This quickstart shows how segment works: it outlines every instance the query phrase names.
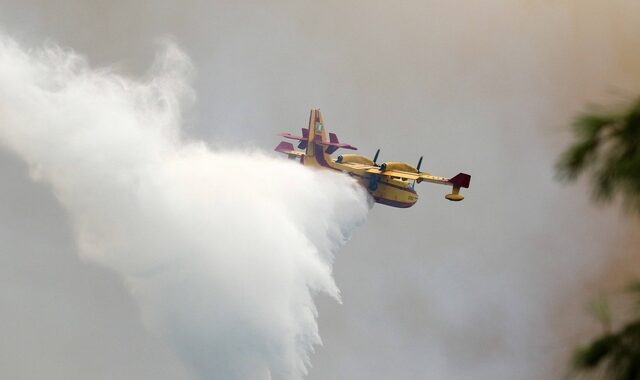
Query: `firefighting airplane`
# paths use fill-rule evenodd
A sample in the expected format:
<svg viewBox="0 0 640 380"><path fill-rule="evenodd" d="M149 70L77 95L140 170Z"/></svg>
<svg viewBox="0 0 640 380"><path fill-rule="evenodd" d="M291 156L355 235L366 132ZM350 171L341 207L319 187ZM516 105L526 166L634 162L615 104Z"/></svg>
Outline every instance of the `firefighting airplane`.
<svg viewBox="0 0 640 380"><path fill-rule="evenodd" d="M344 154L333 160L330 155L340 148L354 150L358 149L348 144L339 143L337 135L330 133L327 141L327 133L324 128L324 120L319 110L313 109L309 118L309 128L302 128L302 136L295 136L289 133L279 133L285 138L300 141L298 148L305 151L295 150L292 143L283 141L276 147L276 151L284 154L293 159L300 158L300 163L306 166L331 169L344 172L358 179L359 183L367 189L376 202L393 207L407 208L413 206L418 200L418 194L414 191L415 184L423 181L452 186L452 191L444 197L451 201L460 201L465 198L460 192L460 187L468 188L471 176L464 173L460 173L452 178L434 176L426 172L421 172L422 156L418 161L418 165L414 167L404 162L388 162L378 165L379 148L372 160L358 154Z"/></svg>
<svg viewBox="0 0 640 380"><path fill-rule="evenodd" d="M279 135L288 139L300 141L298 148L306 151L296 151L291 143L283 141L276 147L275 151L286 154L291 159L299 158L301 163L306 166L326 168L344 172L358 179L359 183L367 189L377 203L400 208L407 208L412 206L418 201L418 196L414 188L415 184L423 181L452 186L452 192L444 197L452 201L460 201L465 198L460 192L461 187L468 188L470 183L470 175L461 173L451 178L434 176L426 172L420 172L421 156L416 167L402 162L387 162L377 165L377 159L380 152L379 148L372 160L362 155L352 154L339 155L336 159L332 159L331 154L340 148L352 150L358 149L348 144L340 143L335 133L329 133L328 141L322 115L318 109L312 109L308 128L302 128L302 136L296 136L289 133L280 133Z"/></svg>

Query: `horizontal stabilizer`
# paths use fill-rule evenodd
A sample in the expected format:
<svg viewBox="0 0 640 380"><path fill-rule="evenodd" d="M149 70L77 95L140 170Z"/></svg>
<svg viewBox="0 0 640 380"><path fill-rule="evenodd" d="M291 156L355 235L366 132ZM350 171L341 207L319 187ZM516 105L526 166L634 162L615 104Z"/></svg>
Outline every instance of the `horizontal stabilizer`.
<svg viewBox="0 0 640 380"><path fill-rule="evenodd" d="M337 143L328 143L324 142L319 144L328 148L324 151L328 154L331 154L340 148L353 150L357 150L357 148L352 146L348 144Z"/></svg>
<svg viewBox="0 0 640 380"><path fill-rule="evenodd" d="M331 154L340 148L353 150L357 150L358 149L348 144L346 144L340 143L338 138L336 134L334 133L329 133L329 142L322 142L321 145L325 146L328 148L324 151L328 154Z"/></svg>
<svg viewBox="0 0 640 380"><path fill-rule="evenodd" d="M308 141L308 130L307 132L307 136L297 136L287 132L283 132L278 134L279 136L284 137L288 139L296 140L301 141ZM304 129L303 132L304 134Z"/></svg>
<svg viewBox="0 0 640 380"><path fill-rule="evenodd" d="M304 152L300 151L296 151L293 146L292 143L283 141L279 143L279 144L275 149L275 151L285 154L289 157L287 158L293 159L304 156Z"/></svg>
<svg viewBox="0 0 640 380"><path fill-rule="evenodd" d="M289 152L294 151L294 148L292 144L288 142L283 141L279 143L279 144L275 149L275 151L282 153L288 154Z"/></svg>

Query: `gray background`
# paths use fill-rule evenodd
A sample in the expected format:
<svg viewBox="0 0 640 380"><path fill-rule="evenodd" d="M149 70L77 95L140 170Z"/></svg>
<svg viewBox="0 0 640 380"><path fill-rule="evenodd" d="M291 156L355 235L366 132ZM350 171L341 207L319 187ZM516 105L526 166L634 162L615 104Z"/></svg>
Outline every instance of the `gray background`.
<svg viewBox="0 0 640 380"><path fill-rule="evenodd" d="M585 311L586 302L600 291L617 291L639 265L632 249L640 244L637 222L624 218L618 209L590 206L587 185L562 186L553 180L553 161L569 140L567 124L587 103L622 103L640 89L640 5L634 1L396 1L392 2L232 1L0 1L0 29L27 45L38 46L48 39L87 55L94 66L110 66L130 76L142 76L154 57L157 39L170 35L191 56L198 72L194 85L199 101L188 115L187 133L218 147L250 146L271 150L279 141L274 132L296 131L306 124L309 107L321 107L328 128L369 155L381 146L381 159L415 161L424 154L424 168L442 176L464 171L473 175L466 201L454 205L444 200L445 187L420 185L421 202L407 211L375 206L367 222L337 256L334 275L343 293L343 305L325 298L318 299L320 331L325 344L315 353L309 379L534 379L562 377L571 348L598 329ZM77 259L66 216L47 189L30 181L24 164L0 152L0 379L188 379L190 371L164 343L146 333L123 285L114 274Z"/></svg>

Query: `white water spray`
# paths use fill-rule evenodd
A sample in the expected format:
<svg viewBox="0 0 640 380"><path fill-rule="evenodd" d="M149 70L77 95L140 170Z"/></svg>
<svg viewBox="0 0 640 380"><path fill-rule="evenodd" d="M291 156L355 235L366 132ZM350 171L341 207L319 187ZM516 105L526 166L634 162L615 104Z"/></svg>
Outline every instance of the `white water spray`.
<svg viewBox="0 0 640 380"><path fill-rule="evenodd" d="M185 139L180 130L182 110L193 98L189 80L192 70L188 57L170 43L162 50L144 81L131 80L107 70L92 70L81 56L53 45L28 51L9 38L0 36L0 145L28 163L33 179L48 184L69 215L81 258L106 266L119 274L138 303L143 321L149 330L167 339L202 378L227 379L269 379L271 374L295 380L306 373L313 347L320 343L313 294L325 293L339 300L339 291L331 275L333 254L347 240L353 228L365 219L368 209L366 193L349 178L337 174L312 171L295 164L256 152L214 152L202 142Z"/></svg>

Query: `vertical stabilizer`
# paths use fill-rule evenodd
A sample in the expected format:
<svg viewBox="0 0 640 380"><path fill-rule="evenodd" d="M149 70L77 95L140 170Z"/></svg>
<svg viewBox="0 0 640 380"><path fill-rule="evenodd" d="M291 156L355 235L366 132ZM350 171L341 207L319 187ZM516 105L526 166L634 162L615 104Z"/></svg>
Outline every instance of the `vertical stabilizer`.
<svg viewBox="0 0 640 380"><path fill-rule="evenodd" d="M324 123L322 115L319 109L311 109L310 116L308 128L308 136L309 142L306 148L306 156L313 157L317 155L324 155L322 144L327 141L326 132L324 127Z"/></svg>

